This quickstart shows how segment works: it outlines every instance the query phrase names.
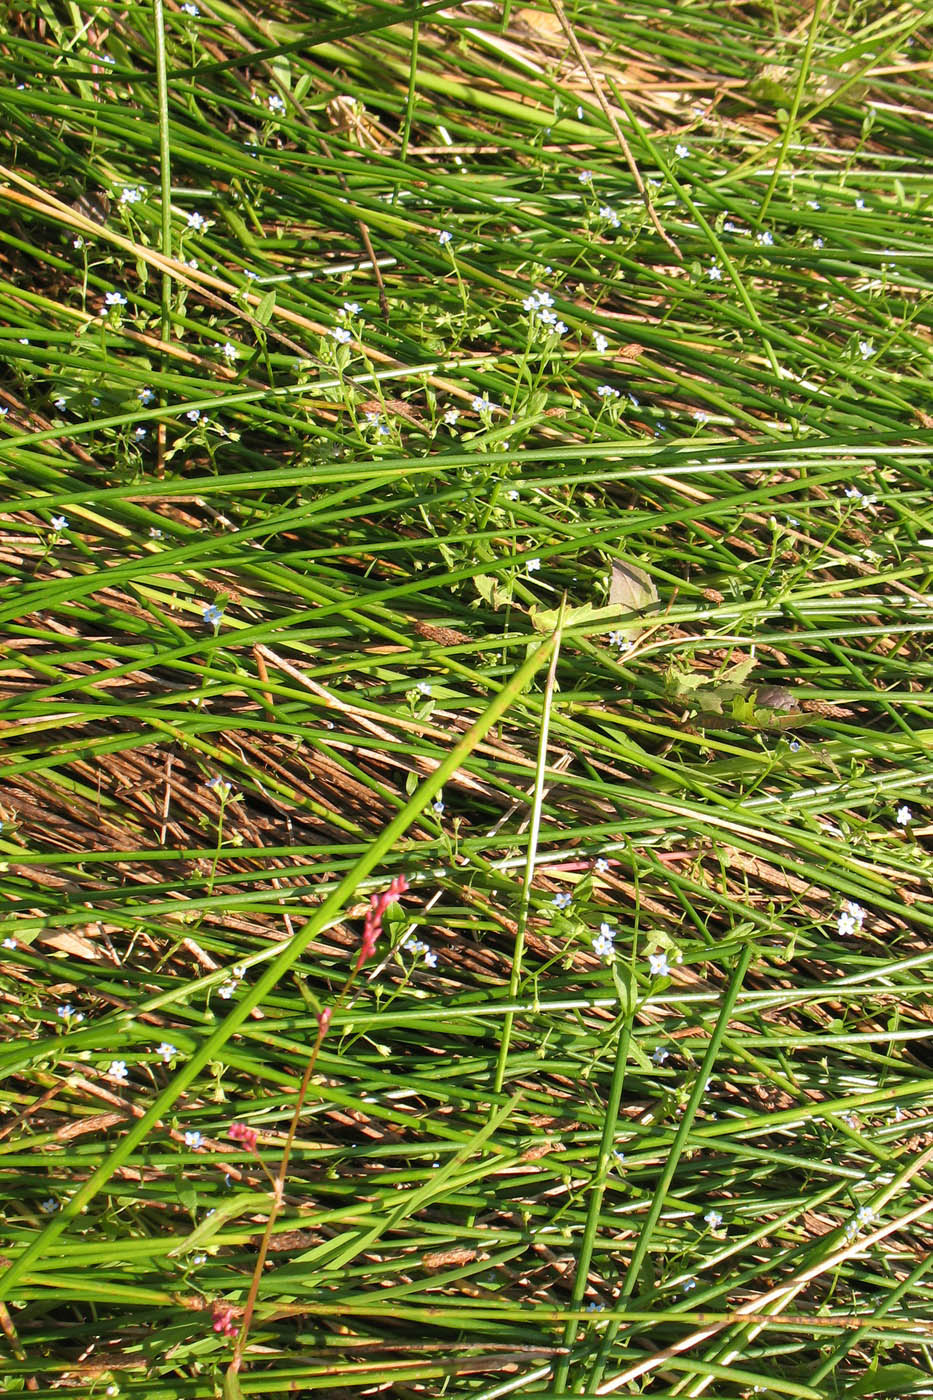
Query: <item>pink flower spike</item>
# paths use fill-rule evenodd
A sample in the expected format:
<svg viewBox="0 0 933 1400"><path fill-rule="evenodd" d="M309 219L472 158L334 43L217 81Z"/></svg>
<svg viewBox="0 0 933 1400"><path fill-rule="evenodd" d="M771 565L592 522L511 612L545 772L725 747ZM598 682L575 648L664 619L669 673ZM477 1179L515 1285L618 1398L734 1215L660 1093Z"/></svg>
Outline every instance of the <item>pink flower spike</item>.
<svg viewBox="0 0 933 1400"><path fill-rule="evenodd" d="M214 1331L225 1336L235 1336L238 1330L235 1320L235 1312L232 1307L215 1303L212 1312L212 1323Z"/></svg>
<svg viewBox="0 0 933 1400"><path fill-rule="evenodd" d="M370 899L370 907L366 915L363 936L355 969L357 972L375 951L378 938L382 930L382 918L387 907L398 900L400 896L408 890L408 882L404 874L393 878L388 889L379 894L372 895Z"/></svg>
<svg viewBox="0 0 933 1400"><path fill-rule="evenodd" d="M317 1018L318 1022L319 1034L322 1039L326 1034L330 1024L332 1016L332 1007L324 1007L318 1014Z"/></svg>
<svg viewBox="0 0 933 1400"><path fill-rule="evenodd" d="M250 1151L256 1151L258 1139L258 1131L244 1124L235 1122L228 1129L228 1136L235 1141L240 1143Z"/></svg>

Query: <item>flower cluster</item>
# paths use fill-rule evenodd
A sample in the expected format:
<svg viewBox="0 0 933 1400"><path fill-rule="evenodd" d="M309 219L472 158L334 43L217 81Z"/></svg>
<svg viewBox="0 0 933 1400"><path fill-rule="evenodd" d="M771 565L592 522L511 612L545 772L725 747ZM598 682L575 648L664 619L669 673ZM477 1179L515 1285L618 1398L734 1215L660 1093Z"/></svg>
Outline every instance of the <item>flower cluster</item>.
<svg viewBox="0 0 933 1400"><path fill-rule="evenodd" d="M858 903L851 901L846 901L842 911L838 914L837 927L837 934L842 937L849 936L862 929L865 917L865 911Z"/></svg>
<svg viewBox="0 0 933 1400"><path fill-rule="evenodd" d="M238 1331L235 1320L235 1312L232 1307L215 1303L212 1312L212 1324L214 1332L226 1336L234 1336Z"/></svg>
<svg viewBox="0 0 933 1400"><path fill-rule="evenodd" d="M401 947L417 955L422 954L426 966L433 968L437 963L437 954L424 942L409 935L402 942Z"/></svg>
<svg viewBox="0 0 933 1400"><path fill-rule="evenodd" d="M369 908L366 915L362 942L354 970L358 971L374 952L378 938L382 929L382 920L386 909L408 890L408 881L403 874L392 879L387 890L371 896Z"/></svg>
<svg viewBox="0 0 933 1400"><path fill-rule="evenodd" d="M614 941L615 931L609 923L601 922L599 934L592 939L593 949L597 956L607 962L612 961L615 955Z"/></svg>
<svg viewBox="0 0 933 1400"><path fill-rule="evenodd" d="M249 1151L256 1151L258 1139L258 1131L245 1124L233 1122L228 1131L228 1136L234 1141L240 1143Z"/></svg>
<svg viewBox="0 0 933 1400"><path fill-rule="evenodd" d="M556 335L564 335L568 333L569 328L563 321L559 319L553 309L554 299L548 291L535 290L522 300L523 309L528 312L532 321L550 328Z"/></svg>
<svg viewBox="0 0 933 1400"><path fill-rule="evenodd" d="M218 986L218 994L222 999L229 1000L235 995L242 980L244 975L244 970L240 965L233 968L231 979Z"/></svg>

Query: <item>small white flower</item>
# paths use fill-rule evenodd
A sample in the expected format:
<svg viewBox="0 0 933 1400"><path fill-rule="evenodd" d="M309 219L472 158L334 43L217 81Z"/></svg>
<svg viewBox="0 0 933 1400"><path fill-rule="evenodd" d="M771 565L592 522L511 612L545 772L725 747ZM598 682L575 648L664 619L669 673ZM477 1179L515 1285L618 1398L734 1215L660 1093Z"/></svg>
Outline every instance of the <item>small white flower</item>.
<svg viewBox="0 0 933 1400"><path fill-rule="evenodd" d="M221 348L221 353L224 359L229 363L234 363L238 357L238 351L237 346L233 343L227 340Z"/></svg>
<svg viewBox="0 0 933 1400"><path fill-rule="evenodd" d="M457 423L460 415L459 409L452 408L445 411L443 418L444 423L452 426Z"/></svg>
<svg viewBox="0 0 933 1400"><path fill-rule="evenodd" d="M711 1209L703 1217L710 1229L715 1231L722 1225L723 1217L720 1212Z"/></svg>
<svg viewBox="0 0 933 1400"><path fill-rule="evenodd" d="M198 422L201 416L200 410L196 408L189 409L185 416L193 423Z"/></svg>
<svg viewBox="0 0 933 1400"><path fill-rule="evenodd" d="M109 1067L108 1076L124 1084L128 1079L128 1074L127 1067L124 1061L120 1060L113 1060Z"/></svg>
<svg viewBox="0 0 933 1400"><path fill-rule="evenodd" d="M609 870L609 863L607 859L600 857L595 861L595 869L597 873L604 874Z"/></svg>
<svg viewBox="0 0 933 1400"><path fill-rule="evenodd" d="M198 17L200 13L198 6L189 0L186 0L181 6L181 10L192 18Z"/></svg>
<svg viewBox="0 0 933 1400"><path fill-rule="evenodd" d="M590 184L593 180L593 172L587 169L581 170L578 175L578 181L582 184Z"/></svg>
<svg viewBox="0 0 933 1400"><path fill-rule="evenodd" d="M119 202L122 204L134 204L141 201L143 195L142 190L138 187L123 187Z"/></svg>
<svg viewBox="0 0 933 1400"><path fill-rule="evenodd" d="M342 313L347 317L359 316L361 312L361 308L359 304L353 301L345 301L342 305Z"/></svg>
<svg viewBox="0 0 933 1400"><path fill-rule="evenodd" d="M658 1066L662 1065L669 1057L669 1051L663 1047L655 1047L651 1057L654 1064Z"/></svg>
<svg viewBox="0 0 933 1400"><path fill-rule="evenodd" d="M597 396L603 399L616 398L620 398L620 391L616 388L607 384L602 384L597 387L596 392Z"/></svg>
<svg viewBox="0 0 933 1400"><path fill-rule="evenodd" d="M60 1019L67 1019L74 1015L74 1007L69 1003L61 1004L57 1007L57 1014Z"/></svg>
<svg viewBox="0 0 933 1400"><path fill-rule="evenodd" d="M60 411L64 411L67 407L67 400L63 397L58 397L54 402L54 406Z"/></svg>
<svg viewBox="0 0 933 1400"><path fill-rule="evenodd" d="M899 826L907 826L912 820L912 814L910 808L906 805L902 805L897 808L896 815L896 821Z"/></svg>
<svg viewBox="0 0 933 1400"><path fill-rule="evenodd" d="M163 538L163 531L157 527L149 527L149 537L153 539L159 539Z"/></svg>
<svg viewBox="0 0 933 1400"><path fill-rule="evenodd" d="M858 210L864 210L866 206L865 201L863 198L860 197L855 199L855 208Z"/></svg>
<svg viewBox="0 0 933 1400"><path fill-rule="evenodd" d="M420 694L427 697L431 697L431 687L430 683L424 680L418 682L416 687Z"/></svg>
<svg viewBox="0 0 933 1400"><path fill-rule="evenodd" d="M491 413L495 406L486 396L475 396L472 402L472 406L475 411L480 414Z"/></svg>
<svg viewBox="0 0 933 1400"><path fill-rule="evenodd" d="M50 1197L40 1203L40 1208L44 1213L49 1214L54 1213L58 1208L58 1203L55 1199Z"/></svg>
<svg viewBox="0 0 933 1400"><path fill-rule="evenodd" d="M510 500L515 501L519 499L520 494L517 489L508 489L507 495Z"/></svg>
<svg viewBox="0 0 933 1400"><path fill-rule="evenodd" d="M682 159L687 158L690 154L689 148L684 143L678 143L675 148L675 153L677 157Z"/></svg>
<svg viewBox="0 0 933 1400"><path fill-rule="evenodd" d="M437 233L438 241L441 246L445 246L451 243L453 235L450 231L442 230Z"/></svg>
<svg viewBox="0 0 933 1400"><path fill-rule="evenodd" d="M277 94L270 94L267 99L267 103L268 107L271 112L285 112L285 101Z"/></svg>
<svg viewBox="0 0 933 1400"><path fill-rule="evenodd" d="M432 968L436 966L437 962L437 953L429 949L424 952L423 957L425 965Z"/></svg>
<svg viewBox="0 0 933 1400"><path fill-rule="evenodd" d="M816 237L813 241L813 247L817 249L822 249L824 245L824 240L820 237Z"/></svg>
<svg viewBox="0 0 933 1400"><path fill-rule="evenodd" d="M616 228L620 227L620 221L617 213L611 206L605 205L599 208L599 216L610 223L611 227Z"/></svg>
<svg viewBox="0 0 933 1400"><path fill-rule="evenodd" d="M67 517L63 515L56 515L51 517L51 522L52 528L56 531L61 531L68 528L69 522Z"/></svg>
<svg viewBox="0 0 933 1400"><path fill-rule="evenodd" d="M687 1293L696 1288L697 1284L696 1278L689 1277L682 1283L682 1289L683 1293Z"/></svg>
<svg viewBox="0 0 933 1400"><path fill-rule="evenodd" d="M594 953L603 960L608 962L613 960L615 955L615 949L612 940L606 938L601 935L596 935L592 941Z"/></svg>
<svg viewBox="0 0 933 1400"><path fill-rule="evenodd" d="M231 999L237 990L238 984L234 979L221 984L218 988L218 995L223 999Z"/></svg>
<svg viewBox="0 0 933 1400"><path fill-rule="evenodd" d="M757 237L757 243L762 246L772 246L774 241L772 233L769 231L762 231Z"/></svg>
<svg viewBox="0 0 933 1400"><path fill-rule="evenodd" d="M135 429L134 437L135 435L136 440L140 441L146 438L147 434L147 428L140 426Z"/></svg>
<svg viewBox="0 0 933 1400"><path fill-rule="evenodd" d="M665 952L662 952L650 954L648 959L649 963L649 968L652 976L661 977L670 975L671 969Z"/></svg>
<svg viewBox="0 0 933 1400"><path fill-rule="evenodd" d="M597 352L604 353L608 347L608 338L600 332L597 331L593 333L593 341Z"/></svg>
<svg viewBox="0 0 933 1400"><path fill-rule="evenodd" d="M738 232L737 227L734 222L730 220L725 220L723 227L724 231L731 233Z"/></svg>
<svg viewBox="0 0 933 1400"><path fill-rule="evenodd" d="M111 291L106 293L104 298L106 306L121 306L127 304L127 298L117 291Z"/></svg>
<svg viewBox="0 0 933 1400"><path fill-rule="evenodd" d="M330 334L333 339L339 344L348 344L352 339L352 335L349 329L342 326L338 326L331 329Z"/></svg>
<svg viewBox="0 0 933 1400"><path fill-rule="evenodd" d="M702 425L708 422L710 415L705 411L701 409L697 409L693 411L693 416L696 422Z"/></svg>
<svg viewBox="0 0 933 1400"><path fill-rule="evenodd" d="M184 1141L186 1146L196 1149L201 1145L202 1137L200 1131L195 1130L184 1132Z"/></svg>
<svg viewBox="0 0 933 1400"><path fill-rule="evenodd" d="M78 250L84 249L85 244L84 238L79 235L73 241L73 247Z"/></svg>
<svg viewBox="0 0 933 1400"><path fill-rule="evenodd" d="M540 558L534 557L527 560L526 568L528 573L531 573L540 570L541 564Z"/></svg>
<svg viewBox="0 0 933 1400"><path fill-rule="evenodd" d="M554 322L552 329L554 334L558 336L564 336L568 334L569 328L566 323L559 319Z"/></svg>
<svg viewBox="0 0 933 1400"><path fill-rule="evenodd" d="M142 405L147 406L153 402L155 398L154 392L150 387L145 387L139 391L137 397Z"/></svg>
<svg viewBox="0 0 933 1400"><path fill-rule="evenodd" d="M442 799L439 797L435 799L432 805L433 810L437 815L442 815L445 810L445 805Z"/></svg>
<svg viewBox="0 0 933 1400"><path fill-rule="evenodd" d="M569 892L556 892L553 897L553 905L559 909L563 910L569 907L572 901L572 894Z"/></svg>
<svg viewBox="0 0 933 1400"><path fill-rule="evenodd" d="M821 207L819 201L815 199L806 201L809 207L814 210L819 210Z"/></svg>
<svg viewBox="0 0 933 1400"><path fill-rule="evenodd" d="M205 227L208 221L203 215L196 211L191 211L187 217L187 223L189 228L199 231Z"/></svg>
<svg viewBox="0 0 933 1400"><path fill-rule="evenodd" d="M10 950L15 950L17 946L15 938L11 937L6 937L3 941L3 948Z"/></svg>
<svg viewBox="0 0 933 1400"><path fill-rule="evenodd" d="M871 358L876 353L873 345L870 341L864 340L860 340L858 346L859 352L863 359Z"/></svg>
<svg viewBox="0 0 933 1400"><path fill-rule="evenodd" d="M156 1050L165 1064L167 1064L178 1055L177 1047L166 1041L162 1041Z"/></svg>
<svg viewBox="0 0 933 1400"><path fill-rule="evenodd" d="M857 902L851 901L846 901L845 908L846 912L850 915L860 929L863 924L866 916L865 911Z"/></svg>
<svg viewBox="0 0 933 1400"><path fill-rule="evenodd" d="M707 271L707 277L712 281L722 281L722 271L715 261L713 261Z"/></svg>
<svg viewBox="0 0 933 1400"><path fill-rule="evenodd" d="M853 917L847 912L843 911L838 915L837 924L837 934L841 937L846 937L852 935L855 931L856 927L856 923Z"/></svg>

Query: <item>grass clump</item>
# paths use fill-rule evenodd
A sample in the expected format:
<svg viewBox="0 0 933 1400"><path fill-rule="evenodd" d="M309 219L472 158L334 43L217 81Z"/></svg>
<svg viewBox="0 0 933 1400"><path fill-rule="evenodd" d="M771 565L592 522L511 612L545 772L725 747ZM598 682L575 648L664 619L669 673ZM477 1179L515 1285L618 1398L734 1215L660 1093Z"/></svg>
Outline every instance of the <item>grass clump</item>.
<svg viewBox="0 0 933 1400"><path fill-rule="evenodd" d="M6 1392L174 1397L310 1395L882 1395L929 1389L930 1145L929 645L931 596L928 43L920 7L827 9L547 7L154 5L5 7L0 259L3 561L0 778L4 1109L0 1375Z"/></svg>

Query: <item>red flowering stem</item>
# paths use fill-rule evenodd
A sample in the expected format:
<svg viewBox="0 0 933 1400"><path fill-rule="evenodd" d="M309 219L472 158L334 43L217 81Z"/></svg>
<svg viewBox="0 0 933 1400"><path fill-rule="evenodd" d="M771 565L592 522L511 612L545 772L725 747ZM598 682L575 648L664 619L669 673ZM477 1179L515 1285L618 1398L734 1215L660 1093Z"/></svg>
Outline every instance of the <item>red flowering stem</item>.
<svg viewBox="0 0 933 1400"><path fill-rule="evenodd" d="M229 1370L235 1374L239 1371L255 1307L260 1282L274 1225L283 1200L285 1183L293 1143L322 1042L330 1024L333 1008L326 1007L319 1013L317 1036L300 1086L292 1119L288 1131L278 1172L274 1182L272 1205L260 1245L232 1361ZM387 890L372 896L364 927L364 934L358 958L338 999L338 1005L345 999L362 965L374 951L382 926L382 919L386 908L408 890L408 882L403 874L392 880Z"/></svg>

